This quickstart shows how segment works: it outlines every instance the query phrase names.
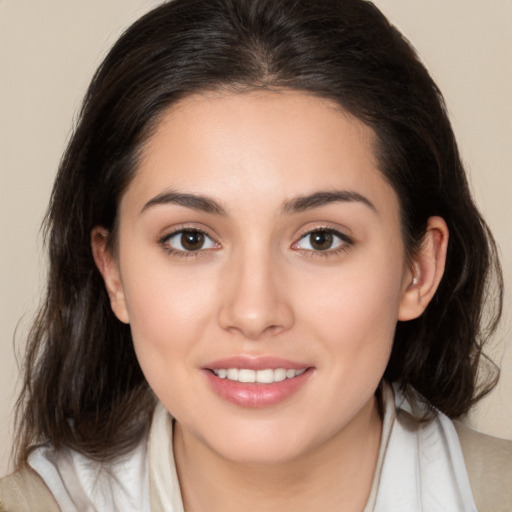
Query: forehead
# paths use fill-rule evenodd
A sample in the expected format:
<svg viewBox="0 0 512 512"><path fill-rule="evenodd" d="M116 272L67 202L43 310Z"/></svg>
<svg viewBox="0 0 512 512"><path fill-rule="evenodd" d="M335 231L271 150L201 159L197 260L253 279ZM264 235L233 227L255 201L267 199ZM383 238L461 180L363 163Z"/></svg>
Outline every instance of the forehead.
<svg viewBox="0 0 512 512"><path fill-rule="evenodd" d="M373 130L356 118L345 112L334 102L304 93L284 90L239 93L221 92L192 95L178 102L164 113L144 146L135 176L126 194L143 206L143 201L170 188L174 190L211 195L227 203L241 195L251 196L251 204L260 203L265 206L282 201L287 198L340 187L370 194L379 202L381 194L394 201L394 193L379 170L374 148L376 139Z"/></svg>

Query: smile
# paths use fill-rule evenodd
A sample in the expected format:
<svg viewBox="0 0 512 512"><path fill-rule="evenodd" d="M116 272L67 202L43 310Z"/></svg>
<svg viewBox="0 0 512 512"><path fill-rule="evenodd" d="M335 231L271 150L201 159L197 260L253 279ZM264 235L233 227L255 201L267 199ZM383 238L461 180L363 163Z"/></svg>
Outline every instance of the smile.
<svg viewBox="0 0 512 512"><path fill-rule="evenodd" d="M217 363L208 368L203 368L202 372L211 390L222 399L238 406L258 409L276 405L289 399L308 383L315 372L315 367L301 365L283 361L279 365L274 358L267 358L264 364L262 360L249 360L245 358L233 358L229 361L225 360L222 364ZM297 366L292 369L288 366ZM234 359L240 359L236 363Z"/></svg>
<svg viewBox="0 0 512 512"><path fill-rule="evenodd" d="M212 371L219 378L242 383L250 383L271 384L277 382L281 382L287 379L292 379L303 374L306 370L306 368L298 369L292 369L278 368L274 369L270 368L258 370L242 368L229 368L225 369L221 368Z"/></svg>

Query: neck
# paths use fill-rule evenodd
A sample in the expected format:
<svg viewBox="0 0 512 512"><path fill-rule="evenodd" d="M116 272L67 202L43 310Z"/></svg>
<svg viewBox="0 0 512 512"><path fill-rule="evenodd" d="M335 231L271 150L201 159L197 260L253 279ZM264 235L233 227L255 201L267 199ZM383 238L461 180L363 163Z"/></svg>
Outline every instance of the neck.
<svg viewBox="0 0 512 512"><path fill-rule="evenodd" d="M362 511L370 493L379 452L382 423L377 407L377 400L373 397L352 420L327 441L290 461L278 464L242 464L228 460L211 451L179 425L175 425L174 450L182 495L186 512L225 512L288 511L298 512L316 510L327 510Z"/></svg>

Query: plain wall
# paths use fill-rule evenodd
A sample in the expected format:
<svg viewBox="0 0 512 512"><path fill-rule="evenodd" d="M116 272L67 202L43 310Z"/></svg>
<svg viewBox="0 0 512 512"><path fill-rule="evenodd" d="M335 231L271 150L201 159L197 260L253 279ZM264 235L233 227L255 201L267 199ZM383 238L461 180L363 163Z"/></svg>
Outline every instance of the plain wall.
<svg viewBox="0 0 512 512"><path fill-rule="evenodd" d="M87 84L108 48L130 22L159 2L146 0L0 0L0 344L0 475L8 470L8 455L12 442L12 410L19 383L13 338L16 329L16 353L22 354L25 334L36 307L44 284L45 262L39 230L58 164ZM411 40L444 93L477 201L494 232L501 251L507 286L512 285L512 202L509 198L512 188L512 101L512 1L506 0L375 0L376 4ZM501 384L471 415L468 422L480 430L512 439L512 388L511 295L507 291L503 326L494 338L492 356L503 366Z"/></svg>

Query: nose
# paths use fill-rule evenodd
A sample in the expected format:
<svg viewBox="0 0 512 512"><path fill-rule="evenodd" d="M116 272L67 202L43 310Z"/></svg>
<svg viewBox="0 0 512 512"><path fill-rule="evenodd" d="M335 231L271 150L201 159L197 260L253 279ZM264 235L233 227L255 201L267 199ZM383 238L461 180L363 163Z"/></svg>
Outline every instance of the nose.
<svg viewBox="0 0 512 512"><path fill-rule="evenodd" d="M223 298L219 314L219 322L221 327L229 331L238 333L248 339L254 340L274 336L289 329L294 323L293 309L286 293L287 287L282 273L269 255L259 255L249 258L239 257L226 268L221 284L221 294Z"/></svg>

